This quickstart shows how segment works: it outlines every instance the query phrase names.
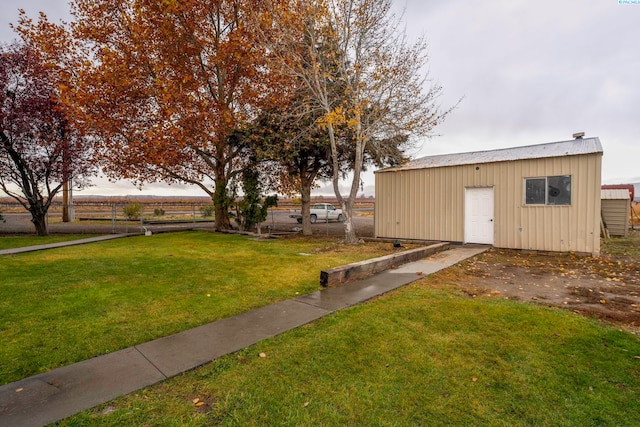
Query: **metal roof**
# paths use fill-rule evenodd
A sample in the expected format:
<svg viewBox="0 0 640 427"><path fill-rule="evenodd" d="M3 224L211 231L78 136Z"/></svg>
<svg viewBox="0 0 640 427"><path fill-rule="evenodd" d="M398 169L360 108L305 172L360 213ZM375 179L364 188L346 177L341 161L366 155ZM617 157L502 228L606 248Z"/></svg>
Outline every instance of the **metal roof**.
<svg viewBox="0 0 640 427"><path fill-rule="evenodd" d="M630 195L629 190L625 189L601 189L601 200L614 200L619 199L630 200Z"/></svg>
<svg viewBox="0 0 640 427"><path fill-rule="evenodd" d="M419 158L399 166L383 169L376 172L385 172L442 167L499 162L554 157L591 154L604 152L598 137L590 138L578 139L535 145L493 150L430 156Z"/></svg>

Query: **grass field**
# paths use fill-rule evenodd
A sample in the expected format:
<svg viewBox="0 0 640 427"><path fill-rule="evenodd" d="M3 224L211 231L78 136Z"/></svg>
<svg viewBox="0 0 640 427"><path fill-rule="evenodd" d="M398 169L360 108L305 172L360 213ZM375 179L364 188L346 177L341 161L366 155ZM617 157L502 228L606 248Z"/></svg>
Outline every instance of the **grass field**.
<svg viewBox="0 0 640 427"><path fill-rule="evenodd" d="M215 361L199 369L77 415L61 423L66 426L137 426L141 425L200 426L281 426L349 426L435 426L456 425L509 426L634 426L640 424L640 341L633 335L608 328L572 313L502 300L471 299L457 294L447 283L454 279L445 272L377 299L376 301L348 309Z"/></svg>
<svg viewBox="0 0 640 427"><path fill-rule="evenodd" d="M330 240L252 240L244 236L224 235L206 232L187 232L126 238L93 244L1 257L0 266L0 385L38 373L144 342L299 295L317 290L319 286L319 273L322 269L381 255L393 250L389 244L370 244L350 248Z"/></svg>
<svg viewBox="0 0 640 427"><path fill-rule="evenodd" d="M375 426L458 425L508 426L640 426L640 338L569 311L495 298L471 298L458 287L466 272L464 263L358 306L342 311L214 361L202 367L61 421L62 426L244 426L371 425ZM389 245L342 246L333 241L295 239L258 241L203 232L192 232L123 239L92 245L0 258L0 343L2 378L6 381L143 341L317 289L319 269L375 256L389 250ZM636 257L638 248L633 239L613 239L605 244L605 253Z"/></svg>
<svg viewBox="0 0 640 427"><path fill-rule="evenodd" d="M603 255L607 256L629 257L637 259L640 259L640 230L636 230L630 231L627 238L619 237L613 237L609 239L601 239L601 246Z"/></svg>

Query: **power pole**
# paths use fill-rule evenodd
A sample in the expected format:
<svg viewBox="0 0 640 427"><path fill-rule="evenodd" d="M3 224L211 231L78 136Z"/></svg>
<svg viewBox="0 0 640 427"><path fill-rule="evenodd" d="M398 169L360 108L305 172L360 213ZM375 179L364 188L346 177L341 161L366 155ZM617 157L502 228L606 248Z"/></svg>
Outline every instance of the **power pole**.
<svg viewBox="0 0 640 427"><path fill-rule="evenodd" d="M63 199L62 222L71 222L74 220L73 203L72 181L70 177L69 179L65 180L63 184Z"/></svg>
<svg viewBox="0 0 640 427"><path fill-rule="evenodd" d="M66 127L64 127L61 134L62 140L64 143L62 155L63 167L63 201L62 220L64 223L73 221L74 217L73 211L72 190L72 179L69 170L70 157L69 148L69 142L66 138Z"/></svg>

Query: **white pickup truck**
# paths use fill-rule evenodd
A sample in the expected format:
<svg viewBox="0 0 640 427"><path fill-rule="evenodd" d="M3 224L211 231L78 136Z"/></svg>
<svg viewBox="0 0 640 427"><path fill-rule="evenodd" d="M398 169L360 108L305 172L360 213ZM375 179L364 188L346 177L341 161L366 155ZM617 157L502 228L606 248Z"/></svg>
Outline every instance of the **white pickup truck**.
<svg viewBox="0 0 640 427"><path fill-rule="evenodd" d="M310 221L312 224L318 221L324 222L333 221L343 222L344 217L341 209L336 209L332 204L326 203L317 203L312 206L310 210ZM302 216L300 210L291 210L289 217L296 219L298 223L302 223Z"/></svg>

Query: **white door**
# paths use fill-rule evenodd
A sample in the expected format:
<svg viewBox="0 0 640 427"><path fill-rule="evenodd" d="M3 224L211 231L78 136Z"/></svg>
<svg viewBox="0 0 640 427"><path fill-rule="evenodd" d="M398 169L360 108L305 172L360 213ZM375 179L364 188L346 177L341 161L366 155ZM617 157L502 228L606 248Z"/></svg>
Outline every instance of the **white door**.
<svg viewBox="0 0 640 427"><path fill-rule="evenodd" d="M494 192L492 187L488 188L466 188L465 195L465 243L476 243L493 245L494 241Z"/></svg>

